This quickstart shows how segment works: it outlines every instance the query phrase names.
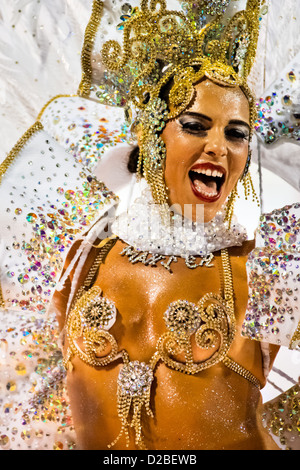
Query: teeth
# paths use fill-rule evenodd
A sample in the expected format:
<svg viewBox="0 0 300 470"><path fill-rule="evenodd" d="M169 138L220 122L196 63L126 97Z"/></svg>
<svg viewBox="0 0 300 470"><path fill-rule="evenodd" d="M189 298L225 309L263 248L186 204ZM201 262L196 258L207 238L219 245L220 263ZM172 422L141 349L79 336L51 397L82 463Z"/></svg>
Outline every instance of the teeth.
<svg viewBox="0 0 300 470"><path fill-rule="evenodd" d="M216 170L204 169L203 170L199 169L194 169L196 170L191 170L195 172L195 173L204 174L208 176L218 177L222 178L223 176L223 175L220 171Z"/></svg>

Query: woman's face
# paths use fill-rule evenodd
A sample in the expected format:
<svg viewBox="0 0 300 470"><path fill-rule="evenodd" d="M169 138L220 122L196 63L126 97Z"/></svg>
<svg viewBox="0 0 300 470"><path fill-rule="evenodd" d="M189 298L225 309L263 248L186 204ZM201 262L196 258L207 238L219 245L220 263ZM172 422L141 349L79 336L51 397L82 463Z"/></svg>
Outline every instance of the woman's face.
<svg viewBox="0 0 300 470"><path fill-rule="evenodd" d="M170 205L179 205L183 214L194 221L197 217L197 205L204 205L204 222L211 220L221 208L243 172L247 158L250 132L249 121L249 106L247 98L239 87L226 87L218 85L209 80L205 80L195 85L196 97L193 103L176 119L172 120L167 123L162 135L166 148L166 156L165 179Z"/></svg>

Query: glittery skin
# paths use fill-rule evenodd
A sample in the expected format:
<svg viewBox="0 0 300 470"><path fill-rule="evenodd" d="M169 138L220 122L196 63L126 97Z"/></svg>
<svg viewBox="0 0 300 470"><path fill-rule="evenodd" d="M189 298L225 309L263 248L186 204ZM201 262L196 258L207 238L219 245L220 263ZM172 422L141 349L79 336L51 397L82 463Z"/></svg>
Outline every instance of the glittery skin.
<svg viewBox="0 0 300 470"><path fill-rule="evenodd" d="M216 366L193 376L185 375L167 368L161 363L156 371L151 396L150 405L155 417L151 419L144 411L142 415L143 430L146 446L151 449L211 449L268 448L271 444L265 441L266 435L262 433L256 413L260 395L258 390L236 374L221 366ZM132 361L148 361L152 354L158 337L165 328L164 320L158 312L163 312L170 301L182 297L183 293L192 301L197 301L199 295L219 285L219 274L216 268L211 271L208 279L205 273L213 268L201 268L198 272L190 270L187 275L185 263L177 262L173 277L162 267L153 268L141 265L131 266L126 259L118 255L123 245L117 242L101 268L96 282L103 288L104 295L114 301L118 310L116 322L110 331L118 341L120 350L126 349ZM75 426L78 430L78 445L86 449L104 449L114 440L120 429L120 425L116 412L117 379L120 368L118 362L103 370L95 370L74 357L72 370L68 375L68 385ZM239 354L239 361L245 365L251 357L260 355L258 343L238 339L233 348L233 354ZM243 316L242 311L246 300L240 289L236 313L240 324ZM243 261L234 257L234 275L240 276L244 272ZM123 449L127 442L123 435L113 449ZM198 353L197 360L202 360L212 354L209 350ZM129 449L136 448L131 432ZM105 434L95 431L103 427L105 422ZM259 364L254 373L261 375ZM244 296L248 292L244 284ZM178 430L178 420L182 423Z"/></svg>

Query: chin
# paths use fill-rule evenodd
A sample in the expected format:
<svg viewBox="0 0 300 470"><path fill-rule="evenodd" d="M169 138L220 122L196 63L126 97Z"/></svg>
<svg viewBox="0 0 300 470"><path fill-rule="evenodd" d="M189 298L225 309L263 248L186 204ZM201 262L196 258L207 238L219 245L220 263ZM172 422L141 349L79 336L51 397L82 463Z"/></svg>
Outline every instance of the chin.
<svg viewBox="0 0 300 470"><path fill-rule="evenodd" d="M219 193L211 197L201 193L194 188L189 178L183 186L186 191L178 193L174 192L169 194L170 209L177 213L181 213L186 218L195 222L197 221L207 223L213 219L219 211L221 211L226 201L228 195L226 189L226 185L221 185L218 192ZM177 201L184 201L183 203Z"/></svg>

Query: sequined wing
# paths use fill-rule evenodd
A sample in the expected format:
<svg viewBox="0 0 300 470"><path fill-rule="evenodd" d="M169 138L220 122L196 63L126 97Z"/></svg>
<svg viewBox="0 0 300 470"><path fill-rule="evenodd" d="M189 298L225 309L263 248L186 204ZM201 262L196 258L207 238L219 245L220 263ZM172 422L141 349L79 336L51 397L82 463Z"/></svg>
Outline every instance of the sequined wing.
<svg viewBox="0 0 300 470"><path fill-rule="evenodd" d="M250 253L247 265L247 271L249 283L249 295L247 311L243 327L243 335L252 339L287 347L291 349L299 350L300 339L299 332L299 324L300 316L298 295L300 276L299 264L300 260L299 251L300 241L299 237L300 223L300 204L296 203L262 216L257 232L256 241L256 248Z"/></svg>
<svg viewBox="0 0 300 470"><path fill-rule="evenodd" d="M3 202L0 209L1 275L2 305L9 308L41 312L46 311L62 270L67 252L75 240L82 237L109 208L117 203L117 197L95 178L89 170L63 149L43 128L37 121L18 142L1 165L0 170L1 179L0 197Z"/></svg>

